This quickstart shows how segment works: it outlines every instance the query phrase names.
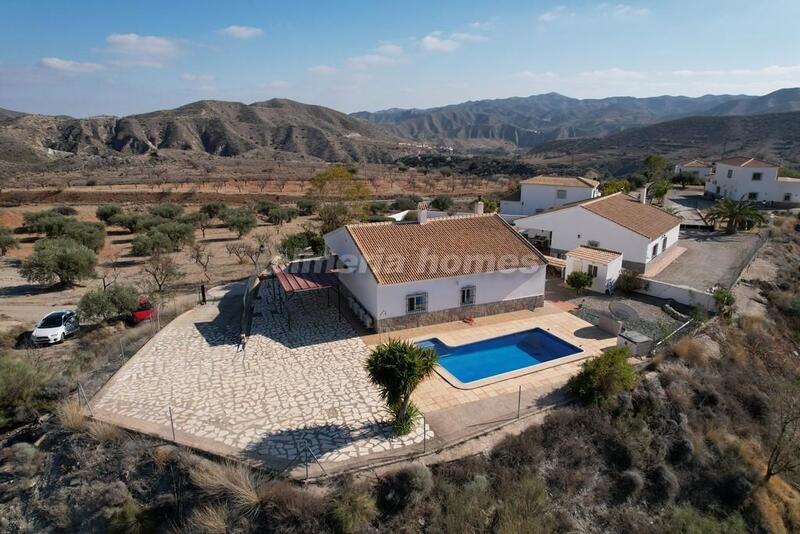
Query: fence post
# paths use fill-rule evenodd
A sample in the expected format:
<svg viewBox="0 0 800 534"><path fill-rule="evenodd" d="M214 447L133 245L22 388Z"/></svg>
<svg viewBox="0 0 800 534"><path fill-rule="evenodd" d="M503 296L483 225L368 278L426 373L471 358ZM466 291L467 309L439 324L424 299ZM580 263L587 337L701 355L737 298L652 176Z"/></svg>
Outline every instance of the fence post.
<svg viewBox="0 0 800 534"><path fill-rule="evenodd" d="M177 441L176 440L174 423L173 414L171 406L168 406L168 411L170 419L170 423L171 427L172 435L173 442Z"/></svg>
<svg viewBox="0 0 800 534"><path fill-rule="evenodd" d="M91 416L93 417L93 412L89 403L88 399L82 386L83 385L79 383L78 385L78 389L79 393L83 398L85 404L89 411Z"/></svg>
<svg viewBox="0 0 800 534"><path fill-rule="evenodd" d="M521 406L521 392L522 388L520 384L518 392L517 418L518 419L520 418Z"/></svg>
<svg viewBox="0 0 800 534"><path fill-rule="evenodd" d="M427 433L426 420L424 414L422 418L423 434L423 453L426 453L426 443Z"/></svg>
<svg viewBox="0 0 800 534"><path fill-rule="evenodd" d="M122 339L120 337L120 342L121 356L124 360L125 354L124 347Z"/></svg>

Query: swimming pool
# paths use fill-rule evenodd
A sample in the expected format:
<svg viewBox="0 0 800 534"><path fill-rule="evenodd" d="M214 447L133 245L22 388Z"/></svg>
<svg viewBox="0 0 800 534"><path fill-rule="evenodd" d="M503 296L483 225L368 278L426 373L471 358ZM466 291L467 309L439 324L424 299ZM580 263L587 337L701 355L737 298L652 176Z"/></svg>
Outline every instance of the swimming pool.
<svg viewBox="0 0 800 534"><path fill-rule="evenodd" d="M434 348L438 352L440 366L464 385L518 371L560 358L580 353L581 349L540 328L529 330L458 346L452 347L435 338L418 342L417 346Z"/></svg>

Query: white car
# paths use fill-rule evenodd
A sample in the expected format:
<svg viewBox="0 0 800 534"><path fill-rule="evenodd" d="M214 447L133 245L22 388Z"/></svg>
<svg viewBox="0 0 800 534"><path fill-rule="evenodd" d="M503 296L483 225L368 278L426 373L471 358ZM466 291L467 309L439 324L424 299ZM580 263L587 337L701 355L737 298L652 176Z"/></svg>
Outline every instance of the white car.
<svg viewBox="0 0 800 534"><path fill-rule="evenodd" d="M39 322L31 334L31 340L36 345L46 345L58 343L77 332L80 327L77 315L73 311L67 310L62 310L49 313Z"/></svg>

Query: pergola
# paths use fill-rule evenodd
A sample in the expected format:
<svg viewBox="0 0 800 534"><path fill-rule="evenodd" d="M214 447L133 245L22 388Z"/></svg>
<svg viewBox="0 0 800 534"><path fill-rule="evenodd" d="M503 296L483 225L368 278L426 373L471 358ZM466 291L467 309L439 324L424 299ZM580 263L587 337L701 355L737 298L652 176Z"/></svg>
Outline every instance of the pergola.
<svg viewBox="0 0 800 534"><path fill-rule="evenodd" d="M288 329L291 330L291 312L287 304L292 299L301 294L322 290L326 292L328 306L330 306L330 295L335 289L338 315L338 320L341 321L341 299L340 284L337 276L333 271L337 258L314 258L294 261L274 266L274 273L284 297L282 299L275 284L272 285L272 295L280 310L286 314L287 318Z"/></svg>

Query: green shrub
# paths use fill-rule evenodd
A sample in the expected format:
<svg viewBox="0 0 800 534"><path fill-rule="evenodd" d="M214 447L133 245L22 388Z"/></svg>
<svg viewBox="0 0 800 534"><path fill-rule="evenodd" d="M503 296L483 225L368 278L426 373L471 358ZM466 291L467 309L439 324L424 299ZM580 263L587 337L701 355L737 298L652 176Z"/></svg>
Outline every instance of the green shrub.
<svg viewBox="0 0 800 534"><path fill-rule="evenodd" d="M422 201L422 198L416 195L405 196L397 197L391 205L391 209L398 211L413 210L417 208L418 203Z"/></svg>
<svg viewBox="0 0 800 534"><path fill-rule="evenodd" d="M14 237L13 232L10 228L0 225L0 256L5 256L10 249L19 249L19 240Z"/></svg>
<svg viewBox="0 0 800 534"><path fill-rule="evenodd" d="M432 209L440 211L447 211L454 205L452 198L446 195L439 195L432 200L430 206Z"/></svg>
<svg viewBox="0 0 800 534"><path fill-rule="evenodd" d="M98 206L95 214L97 219L101 221L106 224L110 224L109 223L113 217L123 212L122 208L119 204L115 203L109 203Z"/></svg>
<svg viewBox="0 0 800 534"><path fill-rule="evenodd" d="M226 209L226 207L224 203L217 201L205 203L201 206L199 211L207 215L211 219L219 217Z"/></svg>
<svg viewBox="0 0 800 534"><path fill-rule="evenodd" d="M573 289L579 294L586 288L591 286L593 282L592 276L585 272L579 271L573 271L567 276L566 281L567 285Z"/></svg>
<svg viewBox="0 0 800 534"><path fill-rule="evenodd" d="M162 203L148 207L148 212L154 216L166 219L176 219L182 215L183 211L183 207L173 203Z"/></svg>
<svg viewBox="0 0 800 534"><path fill-rule="evenodd" d="M254 213L249 208L237 208L235 209L227 209L221 216L223 222L230 231L235 232L240 239L254 229L258 222Z"/></svg>
<svg viewBox="0 0 800 534"><path fill-rule="evenodd" d="M719 314L726 318L730 318L732 316L736 300L735 295L730 289L724 288L717 288L713 293L713 297L718 308Z"/></svg>
<svg viewBox="0 0 800 534"><path fill-rule="evenodd" d="M735 514L724 519L720 519L704 514L688 504L674 507L665 518L663 531L684 534L745 534L749 531L741 516Z"/></svg>
<svg viewBox="0 0 800 534"><path fill-rule="evenodd" d="M423 464L416 463L408 467L399 470L387 476L382 482L378 490L379 502L382 509L391 513L397 513L408 507L419 503L429 494L433 487L433 480L430 470Z"/></svg>
<svg viewBox="0 0 800 534"><path fill-rule="evenodd" d="M498 534L514 534L529 531L531 519L536 518L536 532L540 534L553 533L558 532L556 523L552 514L552 505L548 496L545 483L540 477L529 475L513 483L506 483L502 491L504 498L498 512L495 530Z"/></svg>
<svg viewBox="0 0 800 534"><path fill-rule="evenodd" d="M25 228L30 232L44 234L51 236L60 235L67 224L75 220L65 216L53 210L44 210L37 212L27 212L23 214L23 223Z"/></svg>
<svg viewBox="0 0 800 534"><path fill-rule="evenodd" d="M139 224L143 217L143 214L134 212L127 212L123 211L110 217L107 224L115 226L119 226L125 228L132 233L136 232L139 228Z"/></svg>
<svg viewBox="0 0 800 534"><path fill-rule="evenodd" d="M39 370L27 361L5 355L0 355L0 428L5 428L14 423L23 421L30 417L31 411L37 407L37 397L46 379L44 373Z"/></svg>
<svg viewBox="0 0 800 534"><path fill-rule="evenodd" d="M488 480L482 475L475 475L473 479L464 484L456 484L446 481L438 482L436 495L439 502L431 519L431 531L448 533L455 532L488 532L492 515L486 513L494 504Z"/></svg>
<svg viewBox="0 0 800 534"><path fill-rule="evenodd" d="M319 201L312 199L301 199L296 202L297 209L301 215L310 215L314 213L318 210L319 206Z"/></svg>
<svg viewBox="0 0 800 534"><path fill-rule="evenodd" d="M324 234L332 231L350 222L354 217L348 206L342 203L323 204L318 213L321 223L321 232Z"/></svg>
<svg viewBox="0 0 800 534"><path fill-rule="evenodd" d="M329 511L330 524L335 531L342 534L349 534L363 531L372 521L376 516L376 508L375 501L369 493L348 486L332 499Z"/></svg>
<svg viewBox="0 0 800 534"><path fill-rule="evenodd" d="M265 217L269 215L272 210L277 209L281 207L278 203L272 201L266 200L257 200L253 205L253 211L260 215Z"/></svg>
<svg viewBox="0 0 800 534"><path fill-rule="evenodd" d="M51 210L65 216L74 216L78 214L78 211L74 208L70 206L57 206Z"/></svg>
<svg viewBox="0 0 800 534"><path fill-rule="evenodd" d="M180 250L185 246L194 243L194 228L191 224L180 222L166 222L153 227L148 230L143 234L136 235L132 243L132 254L136 256L144 256L169 252L176 252Z"/></svg>
<svg viewBox="0 0 800 534"><path fill-rule="evenodd" d="M113 513L109 519L108 528L107 530L109 534L140 534L154 531L156 524L148 511L142 508L133 500L129 500Z"/></svg>
<svg viewBox="0 0 800 534"><path fill-rule="evenodd" d="M615 282L615 288L625 293L631 293L644 287L644 282L639 272L626 269L622 269L618 277Z"/></svg>
<svg viewBox="0 0 800 534"><path fill-rule="evenodd" d="M319 233L311 231L304 231L298 233L290 234L284 237L279 244L279 252L286 258L291 260L296 258L298 254L308 248L310 248L315 256L323 255L325 246L324 239Z"/></svg>
<svg viewBox="0 0 800 534"><path fill-rule="evenodd" d="M297 214L295 210L286 208L278 207L270 210L267 216L267 221L272 224L282 224L286 222L290 222Z"/></svg>
<svg viewBox="0 0 800 534"><path fill-rule="evenodd" d="M105 289L98 289L85 293L81 298L78 304L78 308L81 318L91 321L103 321L128 314L136 310L138 293L136 289L131 286L119 284L114 284Z"/></svg>
<svg viewBox="0 0 800 534"><path fill-rule="evenodd" d="M369 213L373 215L381 215L385 213L389 208L389 204L384 202L376 201L372 201L369 206Z"/></svg>
<svg viewBox="0 0 800 534"><path fill-rule="evenodd" d="M46 238L35 242L33 254L24 262L20 271L23 277L32 282L48 284L56 281L62 284L71 284L77 281L89 278L94 275L97 260L93 251L71 239L61 238Z"/></svg>
<svg viewBox="0 0 800 534"><path fill-rule="evenodd" d="M620 499L621 500L626 500L634 498L639 495L644 487L644 479L640 471L632 469L623 472L618 480L617 487Z"/></svg>
<svg viewBox="0 0 800 534"><path fill-rule="evenodd" d="M600 404L615 396L621 391L633 389L635 381L635 371L633 367L628 361L631 355L628 347L613 347L606 350L598 356L584 362L579 373L570 378L567 384L567 390L585 404Z"/></svg>

